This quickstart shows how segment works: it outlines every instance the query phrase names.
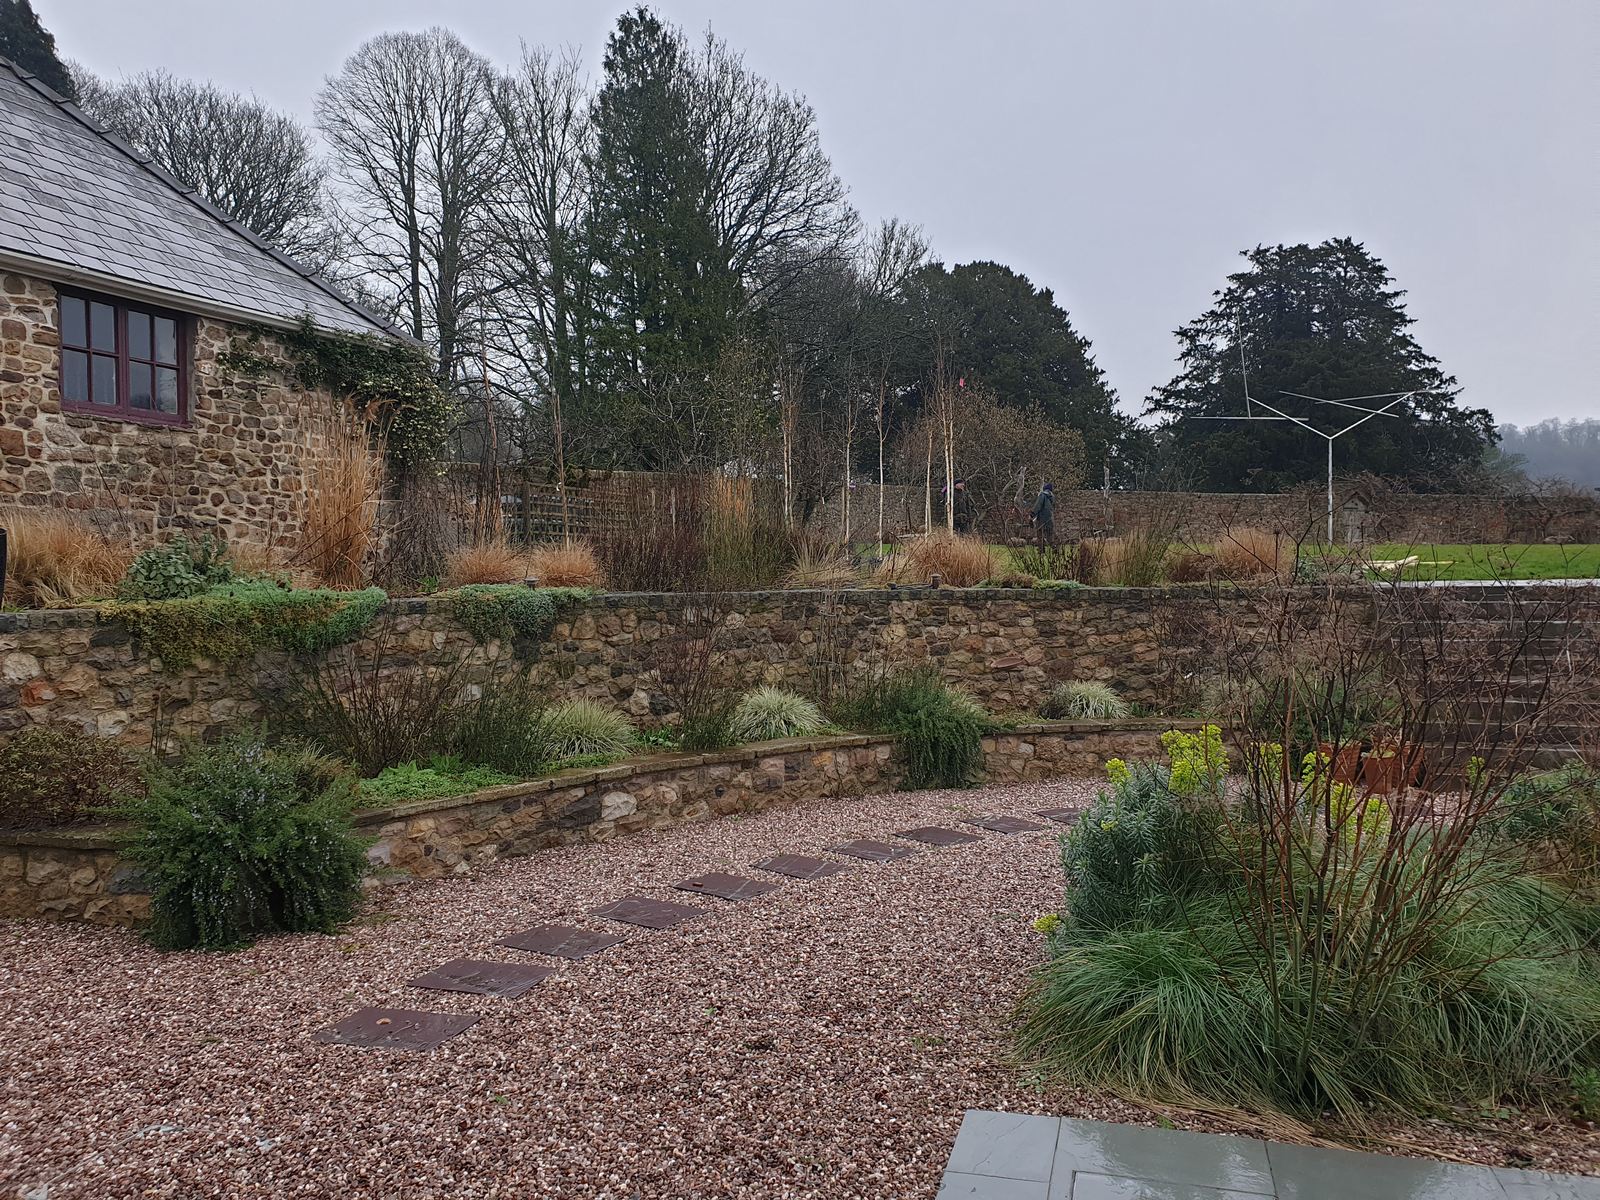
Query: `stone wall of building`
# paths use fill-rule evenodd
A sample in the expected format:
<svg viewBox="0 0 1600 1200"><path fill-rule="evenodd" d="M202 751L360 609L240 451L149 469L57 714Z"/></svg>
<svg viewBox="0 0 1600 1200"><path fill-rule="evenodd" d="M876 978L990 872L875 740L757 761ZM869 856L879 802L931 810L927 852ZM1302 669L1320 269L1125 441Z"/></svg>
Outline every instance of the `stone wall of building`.
<svg viewBox="0 0 1600 1200"><path fill-rule="evenodd" d="M464 873L495 859L578 842L605 841L618 836L830 797L846 797L892 791L901 776L890 737L846 736L767 743L704 755L673 754L569 772L447 800L418 801L359 816L358 832L372 839L370 883ZM118 925L136 924L148 916L149 898L136 871L120 859L109 831L98 828L64 832L0 834L0 916L41 916ZM1005 783L1096 772L1108 758L1158 757L1160 733L1172 727L1193 728L1195 722L1147 721L1050 723L1019 727L984 739L987 782Z"/></svg>
<svg viewBox="0 0 1600 1200"><path fill-rule="evenodd" d="M1108 589L1007 590L1003 589L745 593L714 596L679 594L598 595L565 613L542 645L477 644L452 613L449 597L390 601L363 639L333 655L371 663L382 645L387 670L467 666L468 676L515 672L528 666L554 699L587 697L620 707L646 726L674 715L671 681L661 679L661 666L683 660L686 640L715 625L717 682L728 690L775 682L812 695L862 681L887 668L928 664L996 712L1034 712L1057 681L1107 680L1128 699L1165 711L1179 711L1192 700L1194 664L1217 620L1238 618L1240 600L1189 589ZM0 733L35 722L64 723L142 747L175 736L212 736L251 720L291 664L280 652L261 652L250 665L225 667L204 660L181 668L166 667L116 623L102 623L92 608L0 614Z"/></svg>
<svg viewBox="0 0 1600 1200"><path fill-rule="evenodd" d="M308 467L322 448L322 418L329 410L329 398L295 389L278 369L256 380L228 367L220 358L242 329L210 318L190 318L193 335L188 419L181 425L151 424L62 410L59 388L60 355L56 288L43 280L0 273L0 503L68 506L144 540L176 530L218 530L232 541L259 546L294 547L298 542ZM265 338L254 350L280 366L286 363L281 346Z"/></svg>

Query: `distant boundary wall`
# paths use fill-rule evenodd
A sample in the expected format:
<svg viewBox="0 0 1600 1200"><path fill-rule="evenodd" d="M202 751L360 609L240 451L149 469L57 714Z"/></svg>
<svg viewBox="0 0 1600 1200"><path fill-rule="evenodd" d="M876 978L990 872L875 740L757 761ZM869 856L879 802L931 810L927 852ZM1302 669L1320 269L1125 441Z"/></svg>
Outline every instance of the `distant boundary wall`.
<svg viewBox="0 0 1600 1200"><path fill-rule="evenodd" d="M1335 537L1340 542L1389 543L1540 543L1549 540L1579 543L1600 543L1600 498L1580 493L1491 495L1376 493L1357 484L1335 487ZM1100 533L1118 534L1155 525L1174 529L1180 541L1211 543L1230 525L1253 526L1279 531L1299 540L1322 540L1326 526L1326 492L1312 488L1277 494L1083 490L1058 492L1056 519L1058 537L1076 539ZM921 530L925 505L922 488L891 484L883 490L885 533L890 538ZM872 537L877 528L879 488L873 483L852 489L850 531L856 541ZM1023 532L1027 520L1020 514L988 513L984 531L997 539ZM837 531L841 528L841 498L834 493L813 513L812 525ZM942 495L935 495L935 522L942 520Z"/></svg>

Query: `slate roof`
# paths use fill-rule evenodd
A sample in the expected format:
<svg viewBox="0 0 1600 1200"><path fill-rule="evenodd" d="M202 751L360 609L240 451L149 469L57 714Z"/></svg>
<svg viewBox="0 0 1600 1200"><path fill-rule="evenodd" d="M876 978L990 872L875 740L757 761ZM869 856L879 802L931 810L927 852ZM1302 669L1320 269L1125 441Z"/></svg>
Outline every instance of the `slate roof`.
<svg viewBox="0 0 1600 1200"><path fill-rule="evenodd" d="M332 285L237 224L22 69L0 57L0 251L62 266L65 280L91 282L98 277L193 300L198 311L237 313L282 322L308 316L322 330L406 335L347 298Z"/></svg>

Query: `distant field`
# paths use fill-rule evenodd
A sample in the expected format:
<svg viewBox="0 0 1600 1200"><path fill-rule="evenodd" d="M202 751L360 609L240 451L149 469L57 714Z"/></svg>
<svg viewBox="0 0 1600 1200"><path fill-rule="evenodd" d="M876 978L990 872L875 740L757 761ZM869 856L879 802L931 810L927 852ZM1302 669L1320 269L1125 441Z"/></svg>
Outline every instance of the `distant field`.
<svg viewBox="0 0 1600 1200"><path fill-rule="evenodd" d="M1405 570L1403 578L1421 580L1547 579L1570 578L1600 578L1600 544L1560 545L1471 544L1467 545L1411 545L1391 544L1367 547L1365 553L1369 559L1395 561L1417 554L1420 563Z"/></svg>

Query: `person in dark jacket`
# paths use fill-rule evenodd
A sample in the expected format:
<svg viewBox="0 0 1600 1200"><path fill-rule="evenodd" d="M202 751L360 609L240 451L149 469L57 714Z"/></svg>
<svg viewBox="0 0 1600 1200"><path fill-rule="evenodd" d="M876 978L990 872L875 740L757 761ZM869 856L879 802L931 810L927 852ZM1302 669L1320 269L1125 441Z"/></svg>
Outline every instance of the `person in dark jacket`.
<svg viewBox="0 0 1600 1200"><path fill-rule="evenodd" d="M1039 547L1055 546L1054 499L1053 484L1046 482L1031 510L1030 518L1035 531Z"/></svg>
<svg viewBox="0 0 1600 1200"><path fill-rule="evenodd" d="M956 481L954 488L953 509L953 523L954 531L959 534L967 534L972 531L975 523L975 505L963 479Z"/></svg>

